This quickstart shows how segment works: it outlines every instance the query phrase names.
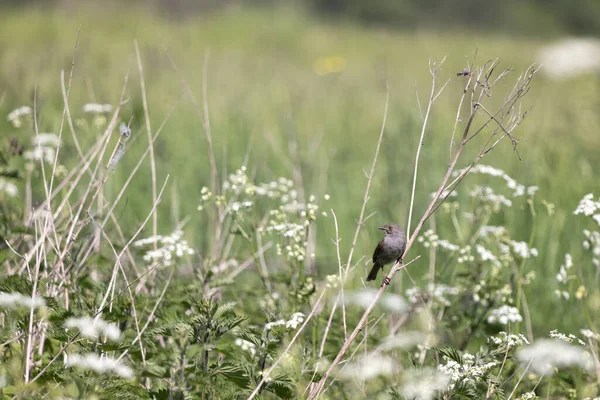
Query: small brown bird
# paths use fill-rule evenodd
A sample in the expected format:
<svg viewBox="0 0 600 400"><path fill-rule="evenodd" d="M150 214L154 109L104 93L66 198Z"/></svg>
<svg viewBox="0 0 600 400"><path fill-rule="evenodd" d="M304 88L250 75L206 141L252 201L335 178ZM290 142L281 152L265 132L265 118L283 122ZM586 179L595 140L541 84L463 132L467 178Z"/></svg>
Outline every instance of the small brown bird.
<svg viewBox="0 0 600 400"><path fill-rule="evenodd" d="M404 231L397 224L387 224L377 228L386 232L386 236L378 243L373 255L373 260L374 264L366 280L369 281L375 280L380 269L383 269L383 266L391 263L401 258L406 248L406 236Z"/></svg>

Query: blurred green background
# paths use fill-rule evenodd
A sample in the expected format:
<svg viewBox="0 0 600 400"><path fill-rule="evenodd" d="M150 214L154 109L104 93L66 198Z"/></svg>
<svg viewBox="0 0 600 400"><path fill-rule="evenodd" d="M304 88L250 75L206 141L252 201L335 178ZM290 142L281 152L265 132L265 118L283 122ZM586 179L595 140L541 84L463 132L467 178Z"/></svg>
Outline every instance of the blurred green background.
<svg viewBox="0 0 600 400"><path fill-rule="evenodd" d="M168 234L183 217L190 216L185 235L200 250L209 238L205 219L196 209L202 186L211 186L207 144L200 119L181 82L185 79L198 100L202 101L203 64L208 53L207 98L217 163L222 174L232 172L246 161L250 171L260 180L293 175L291 165L300 165L305 192L332 198L321 207L335 210L339 221L343 255L348 252L366 185L365 171L370 169L383 114L387 80L390 94L388 123L366 213L376 212L359 237L357 254L368 258L381 233L374 228L393 219L406 225L416 145L422 125L416 93L424 106L430 89L429 60L446 58L438 80L452 79L434 107L421 158L421 168L416 197L415 217L420 216L447 167L449 141L464 80L456 76L476 54L477 63L498 57L502 66L516 69L495 91L499 101L507 94L519 73L537 61L542 47L566 36L600 31L600 3L593 1L509 1L505 2L389 0L373 1L314 0L281 2L193 1L169 2L5 2L0 10L0 114L5 115L21 105L31 105L37 83L40 132L58 132L63 108L59 71L69 72L77 31L81 27L70 99L72 118L83 118L82 105L89 102L117 103L126 73L130 73L122 119L133 118L132 127L138 135L107 185L106 198L113 199L147 145L140 85L133 42L137 38L142 56L151 123L155 132L173 107L177 106L157 141L156 151L159 188L168 173L171 182L159 208L159 231ZM535 228L534 245L541 253L527 265L538 274L528 291L534 329L545 334L549 328L568 327L584 318L575 314L564 315L567 305L554 297L556 273L568 250L576 257L587 221L572 214L582 196L600 189L595 173L600 167L600 80L597 70L561 80L544 73L544 65L523 104L534 108L518 131L520 161L507 142L488 155L482 162L504 170L521 184L540 186L537 198L555 204L555 216L540 216L534 223L524 205L490 223L507 226L515 239L526 241ZM146 216L152 204L150 169L147 162L134 180L115 213L132 233ZM317 240L317 271L323 275L337 270L332 219L319 221ZM15 136L27 145L32 132L17 130L1 117L1 137ZM61 162L70 167L78 160L67 129ZM98 138L93 130L81 128L77 135L86 148ZM450 226L438 217L440 236L452 241ZM425 259L411 268L415 277L427 270ZM180 69L172 68L169 55ZM590 262L589 276L596 274Z"/></svg>

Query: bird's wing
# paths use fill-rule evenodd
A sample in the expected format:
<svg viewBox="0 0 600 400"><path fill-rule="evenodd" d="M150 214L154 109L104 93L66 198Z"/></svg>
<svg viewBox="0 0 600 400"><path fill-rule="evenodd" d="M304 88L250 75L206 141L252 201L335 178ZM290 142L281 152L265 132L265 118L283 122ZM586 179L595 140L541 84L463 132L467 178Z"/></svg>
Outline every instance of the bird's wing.
<svg viewBox="0 0 600 400"><path fill-rule="evenodd" d="M377 256L377 255L382 253L384 252L383 245L383 238L378 244L373 254L373 255L372 259L375 264Z"/></svg>

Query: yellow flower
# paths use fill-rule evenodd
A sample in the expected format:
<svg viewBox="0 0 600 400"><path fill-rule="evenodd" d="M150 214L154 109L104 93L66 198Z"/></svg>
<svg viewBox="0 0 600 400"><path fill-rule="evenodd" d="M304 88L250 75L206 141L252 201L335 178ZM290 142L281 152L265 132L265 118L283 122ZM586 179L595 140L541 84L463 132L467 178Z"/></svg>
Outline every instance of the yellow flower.
<svg viewBox="0 0 600 400"><path fill-rule="evenodd" d="M330 56L328 57L320 58L315 61L314 66L314 71L319 75L326 75L332 73L342 72L345 68L345 59L340 56Z"/></svg>
<svg viewBox="0 0 600 400"><path fill-rule="evenodd" d="M586 289L582 284L577 290L575 296L577 299L581 299L585 297L586 293Z"/></svg>

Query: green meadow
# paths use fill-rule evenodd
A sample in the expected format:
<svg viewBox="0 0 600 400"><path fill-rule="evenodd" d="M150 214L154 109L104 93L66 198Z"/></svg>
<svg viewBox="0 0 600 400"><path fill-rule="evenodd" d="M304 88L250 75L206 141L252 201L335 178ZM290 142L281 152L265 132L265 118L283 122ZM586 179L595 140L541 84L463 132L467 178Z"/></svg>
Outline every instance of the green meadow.
<svg viewBox="0 0 600 400"><path fill-rule="evenodd" d="M36 100L39 132L59 132L64 106L61 90L61 69L68 83L74 51L75 59L69 97L70 112L79 143L84 152L99 139L101 132L93 124L107 125L83 112L84 103L117 104L122 91L126 94L119 119L131 123L132 134L124 155L106 182L102 196L112 201L148 146L143 97L134 41L138 43L142 61L148 113L152 134L164 124L154 146L157 187L169 179L157 210L158 232L168 236L183 220L185 237L196 252L191 265L200 265L211 257L207 253L214 237L209 213L198 211L202 188L211 186L210 149L205 135L204 116L207 110L220 183L244 164L251 178L261 183L283 177L292 179L305 198L314 193L320 205L313 260L315 281L338 272L333 211L339 228L341 258L344 262L350 249L378 139L389 90L387 121L364 216L370 215L357 238L354 262L364 257L350 273L347 287L360 288L380 233L377 227L391 221L407 226L416 152L431 86L430 63L444 61L437 76L438 89L448 82L432 107L420 156L412 229L417 223L448 167L450 140L466 78L457 75L468 63L480 65L498 58L498 71L508 68L514 70L492 89L491 105L501 105L518 76L538 61L539 50L559 37L524 37L474 31L440 31L362 26L354 22L320 19L300 9L231 8L177 20L136 8L75 6L71 9L38 8L6 9L0 15L0 116ZM500 213L492 213L488 224L506 227L514 240L530 243L539 253L522 264L521 276L534 270L535 278L524 288L534 336L547 336L550 330L576 334L600 313L597 282L598 270L583 254L583 229L597 230L590 218L572 214L585 194L600 195L597 173L600 168L600 74L561 80L550 79L541 66L521 104L528 116L513 133L518 140L517 151L505 140L479 162L500 169L522 185L539 187L530 205L524 197ZM141 225L153 206L151 164L147 157L114 211L126 236L132 235ZM556 276L567 252L586 265L577 265L580 282L589 283L590 316L581 311L578 298L558 299ZM456 244L471 233L471 220L460 211L452 222L450 213L440 209L424 229L435 228L439 236ZM409 257L422 256L407 268L415 282L426 282L431 260L429 250L416 242ZM80 161L72 135L65 122L59 160L69 171ZM35 131L13 126L4 116L0 120L1 138L15 137L27 148ZM45 199L40 173L33 175L33 206ZM470 174L461 185L492 185L493 177ZM399 272L389 290L402 293L412 284ZM464 168L483 142L467 149L457 168ZM241 274L248 278L241 285L261 285L252 267ZM457 199L469 203L469 190L459 187ZM151 236L152 228L149 222L140 237ZM9 206L22 207L22 200L10 199ZM113 134L109 149L116 145L119 135ZM237 290L224 289L234 300Z"/></svg>
<svg viewBox="0 0 600 400"><path fill-rule="evenodd" d="M348 23L321 22L297 10L231 10L174 22L136 10L97 9L62 12L55 10L26 10L4 12L0 18L2 110L6 113L20 105L31 104L37 83L40 132L58 132L63 106L60 85L60 70L68 76L77 33L80 29L70 100L73 117L83 117L81 106L87 102L116 103L129 72L124 115L132 118L133 132L140 133L108 183L107 196L119 188L147 146L139 78L133 39L138 40L143 62L151 126L156 129L174 109L155 145L157 180L170 176L169 190L159 208L160 230L173 230L177 218L191 217L185 233L193 244L200 245L209 237L196 210L202 186L211 186L207 144L198 110L186 94L184 78L202 108L203 67L207 55L207 97L216 158L220 174L230 173L245 163L258 177L292 177L291 164L300 166L306 192L332 196L327 206L338 215L341 236L349 243L359 211L381 124L385 102L385 81L389 86L389 115L367 211L377 213L362 232L358 245L359 253L368 257L380 233L374 228L391 219L406 224L415 154L422 123L416 93L425 104L431 85L427 62L447 57L438 80L452 79L434 107L423 149L414 211L421 214L448 165L448 147L462 85L456 74L469 62L499 58L501 67L514 69L514 77L536 61L536 52L548 41L468 32L408 32L362 28ZM529 266L539 273L531 289L536 310L552 310L560 306L553 293L554 277L567 249L577 248L585 221L571 215L581 197L599 187L593 173L600 168L599 80L595 76L556 82L545 78L540 71L524 103L533 109L518 131L520 161L509 144L497 147L482 162L503 170L522 184L540 186L537 196L555 205L556 215L533 222L519 209L496 224L509 226L519 240L527 241L531 230L535 230L534 246L542 252ZM152 205L150 168L142 168L128 190L120 213L127 224L138 225ZM324 273L336 271L333 224L319 224L319 267ZM533 316L541 333L547 326L569 326L578 316L541 312ZM326 57L342 57L343 71L318 76L314 64ZM66 165L77 160L67 131L63 158ZM88 144L97 139L82 132L78 140ZM5 119L2 123L3 135L15 134ZM290 141L296 142L294 154L290 154ZM168 53L180 71L173 69Z"/></svg>

